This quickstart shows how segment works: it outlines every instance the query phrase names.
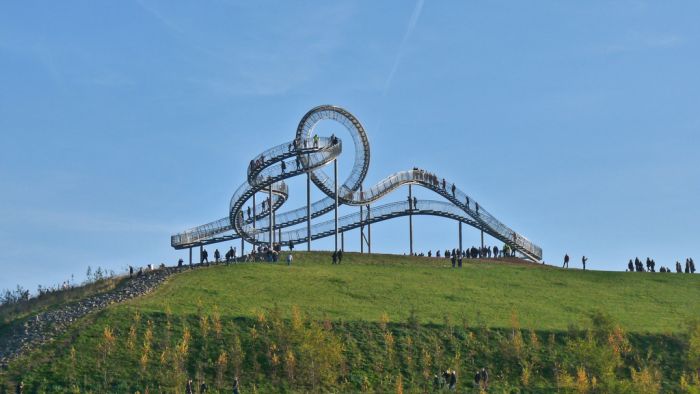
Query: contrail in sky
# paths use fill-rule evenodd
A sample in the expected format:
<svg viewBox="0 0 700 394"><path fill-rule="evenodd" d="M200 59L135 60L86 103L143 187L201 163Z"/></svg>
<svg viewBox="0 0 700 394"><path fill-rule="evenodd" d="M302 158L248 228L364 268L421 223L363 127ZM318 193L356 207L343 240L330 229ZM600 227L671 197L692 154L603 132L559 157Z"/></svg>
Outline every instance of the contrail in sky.
<svg viewBox="0 0 700 394"><path fill-rule="evenodd" d="M418 0L415 6L410 19L406 30L400 45L397 53L395 59L393 66L385 83L383 91L383 96L386 96L398 67L404 52L406 44L410 36L416 25L421 13L424 4L424 0Z"/></svg>

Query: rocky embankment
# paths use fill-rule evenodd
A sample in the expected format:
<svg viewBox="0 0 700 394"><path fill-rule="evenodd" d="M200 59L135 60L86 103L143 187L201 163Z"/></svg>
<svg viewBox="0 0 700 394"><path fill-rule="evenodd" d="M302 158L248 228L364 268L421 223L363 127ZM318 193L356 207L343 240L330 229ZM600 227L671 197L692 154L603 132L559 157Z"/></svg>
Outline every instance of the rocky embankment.
<svg viewBox="0 0 700 394"><path fill-rule="evenodd" d="M65 331L71 323L91 313L102 309L111 304L125 301L148 293L154 289L172 274L178 272L177 268L161 268L143 274L139 276L135 275L124 284L114 290L65 305L53 310L40 313L15 326L10 333L0 340L0 366L4 367L14 358L21 354L49 341Z"/></svg>

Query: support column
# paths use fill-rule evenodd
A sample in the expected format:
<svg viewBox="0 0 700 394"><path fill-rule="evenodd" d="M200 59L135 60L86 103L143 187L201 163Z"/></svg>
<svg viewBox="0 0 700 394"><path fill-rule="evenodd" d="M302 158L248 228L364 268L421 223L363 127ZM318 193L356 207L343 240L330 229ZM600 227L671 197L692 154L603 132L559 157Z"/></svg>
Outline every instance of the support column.
<svg viewBox="0 0 700 394"><path fill-rule="evenodd" d="M334 251L338 251L338 188L337 179L338 175L337 168L337 158L334 161L334 192L335 198L334 221L334 227L335 247Z"/></svg>
<svg viewBox="0 0 700 394"><path fill-rule="evenodd" d="M189 264L192 265L192 247L190 247L189 250Z"/></svg>
<svg viewBox="0 0 700 394"><path fill-rule="evenodd" d="M408 187L409 194L408 192L409 214L409 249L410 253L409 253L412 257L413 253L413 237L412 214L413 209L412 205L413 203L412 196L412 185L409 184Z"/></svg>
<svg viewBox="0 0 700 394"><path fill-rule="evenodd" d="M243 257L245 255L244 250L244 240L241 236L241 257ZM237 256L234 256L234 261L236 257Z"/></svg>
<svg viewBox="0 0 700 394"><path fill-rule="evenodd" d="M200 254L199 258L200 264L203 263L202 255L203 253L203 245L200 245Z"/></svg>
<svg viewBox="0 0 700 394"><path fill-rule="evenodd" d="M272 184L270 184L268 188L268 201L266 205L267 205L269 212L269 248L272 249L274 238L274 236L272 206L271 207L272 202L271 198L272 194Z"/></svg>
<svg viewBox="0 0 700 394"><path fill-rule="evenodd" d="M345 251L344 244L344 232L339 233L341 234L341 250Z"/></svg>
<svg viewBox="0 0 700 394"><path fill-rule="evenodd" d="M371 254L371 226L370 222L369 222L371 218L371 213L370 206L368 203L367 207L368 223L368 239L367 243L368 247L368 254Z"/></svg>
<svg viewBox="0 0 700 394"><path fill-rule="evenodd" d="M459 221L459 248L460 252L463 251L462 244L462 223L463 222Z"/></svg>
<svg viewBox="0 0 700 394"><path fill-rule="evenodd" d="M254 192L252 197L253 211L252 209L253 215L252 217L253 221L252 226L254 230L256 227L256 219L255 221L256 215L256 193Z"/></svg>
<svg viewBox="0 0 700 394"><path fill-rule="evenodd" d="M484 246L484 233L482 228L481 233L481 247L483 250Z"/></svg>
<svg viewBox="0 0 700 394"><path fill-rule="evenodd" d="M360 254L364 253L364 245L365 241L364 236L364 224L362 224L364 220L363 211L363 206L361 203L360 208L360 218L361 222L360 229ZM360 186L360 200L362 200L363 196L363 188L361 184Z"/></svg>
<svg viewBox="0 0 700 394"><path fill-rule="evenodd" d="M311 219L310 198L310 185L311 183L310 179L310 175L307 171L307 251L311 251Z"/></svg>

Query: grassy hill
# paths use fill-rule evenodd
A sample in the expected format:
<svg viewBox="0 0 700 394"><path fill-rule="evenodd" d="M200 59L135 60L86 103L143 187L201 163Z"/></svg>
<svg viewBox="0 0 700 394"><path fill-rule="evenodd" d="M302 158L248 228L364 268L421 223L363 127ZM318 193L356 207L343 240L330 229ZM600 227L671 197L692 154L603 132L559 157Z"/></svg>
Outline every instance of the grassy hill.
<svg viewBox="0 0 700 394"><path fill-rule="evenodd" d="M398 256L346 254L342 265L331 266L328 253L295 253L294 265L250 263L186 271L171 278L154 293L110 308L77 323L73 330L51 344L11 364L8 371L0 372L0 385L22 379L34 390L135 392L149 388L151 392L183 390L186 377L208 382L211 389L229 387L234 375L240 376L246 392L259 391L425 392L433 389L433 374L450 367L458 371L460 391L471 390L469 382L477 368L486 367L491 371L490 392L577 390L581 392L653 392L684 389L693 385L692 369L700 367L700 349L694 354L693 335L700 341L700 326L690 323L700 315L700 277L688 275L604 272L559 269L531 264L466 260L463 269L452 269L449 260Z"/></svg>

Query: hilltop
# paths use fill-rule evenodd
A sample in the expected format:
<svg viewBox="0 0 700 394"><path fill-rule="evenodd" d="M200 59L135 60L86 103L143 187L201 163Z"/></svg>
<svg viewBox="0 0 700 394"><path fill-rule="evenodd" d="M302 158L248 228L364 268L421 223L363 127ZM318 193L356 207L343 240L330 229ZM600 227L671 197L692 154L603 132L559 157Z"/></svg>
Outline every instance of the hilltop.
<svg viewBox="0 0 700 394"><path fill-rule="evenodd" d="M347 253L341 265L331 265L328 252L297 253L293 264L245 263L183 271L170 277L152 293L112 306L82 319L52 343L13 362L0 378L13 383L19 377L36 389L134 391L148 387L156 391L182 388L185 377L207 380L211 387L227 387L234 374L240 376L245 387L263 389L353 391L363 390L421 392L432 387L432 375L448 367L457 369L464 389L477 367L486 366L492 371L492 388L515 389L522 387L545 390L585 385L620 392L638 387L674 389L691 380L692 354L689 340L700 308L691 301L700 297L700 277L687 275L564 270L547 266L510 261L466 260L463 269L452 269L448 259Z"/></svg>

